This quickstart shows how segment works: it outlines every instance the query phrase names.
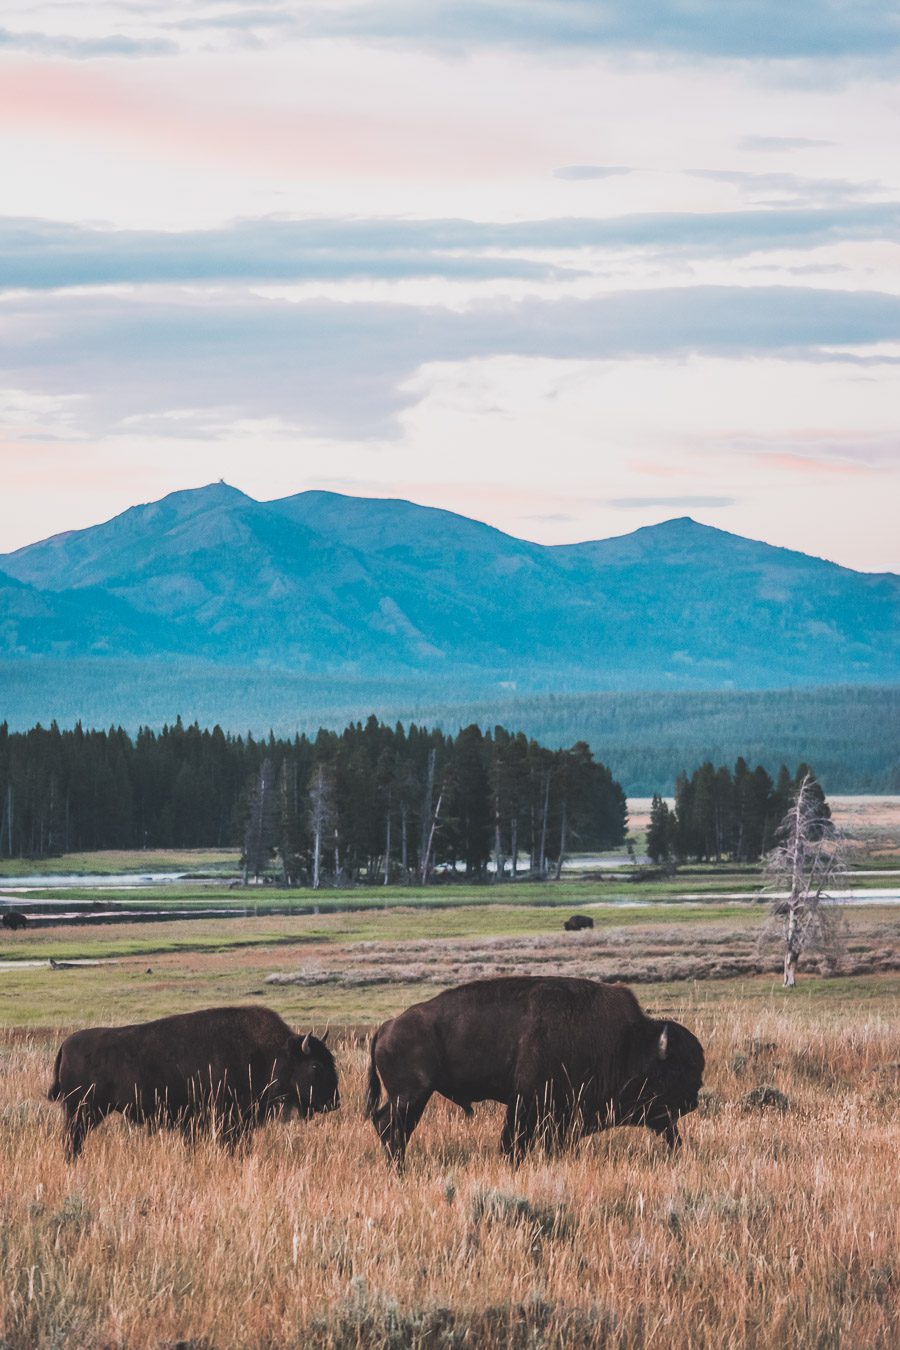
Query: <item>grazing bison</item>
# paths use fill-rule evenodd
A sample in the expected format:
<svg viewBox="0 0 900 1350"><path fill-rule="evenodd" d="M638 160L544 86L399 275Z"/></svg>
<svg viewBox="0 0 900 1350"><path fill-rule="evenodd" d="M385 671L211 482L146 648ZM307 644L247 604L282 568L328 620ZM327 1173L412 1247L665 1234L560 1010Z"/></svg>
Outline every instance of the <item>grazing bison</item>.
<svg viewBox="0 0 900 1350"><path fill-rule="evenodd" d="M87 1132L114 1111L150 1127L180 1127L188 1136L198 1129L216 1130L223 1142L234 1148L262 1120L294 1110L304 1117L339 1106L338 1086L334 1058L322 1039L294 1034L280 1016L263 1006L218 1008L171 1016L142 1024L86 1029L67 1037L58 1052L49 1100L62 1100L65 1113L65 1144L70 1159L79 1155Z"/></svg>
<svg viewBox="0 0 900 1350"><path fill-rule="evenodd" d="M575 914L565 921L563 926L565 931L572 932L579 931L585 929L593 929L594 925L594 921L591 917L580 914Z"/></svg>
<svg viewBox="0 0 900 1350"><path fill-rule="evenodd" d="M550 1149L570 1139L617 1124L645 1125L666 1138L671 1149L679 1143L677 1118L696 1108L704 1066L703 1048L691 1032L679 1024L647 1018L631 991L623 986L565 977L511 977L482 980L446 991L384 1023L372 1038L367 1110L390 1158L401 1166L408 1141L432 1093L438 1092L470 1114L473 1101L495 1100L508 1107L500 1148L516 1164L537 1139ZM388 1100L380 1105L382 1083Z"/></svg>
<svg viewBox="0 0 900 1350"><path fill-rule="evenodd" d="M14 931L19 931L25 929L28 923L27 916L18 911L10 910L3 913L2 920L2 924L4 928Z"/></svg>

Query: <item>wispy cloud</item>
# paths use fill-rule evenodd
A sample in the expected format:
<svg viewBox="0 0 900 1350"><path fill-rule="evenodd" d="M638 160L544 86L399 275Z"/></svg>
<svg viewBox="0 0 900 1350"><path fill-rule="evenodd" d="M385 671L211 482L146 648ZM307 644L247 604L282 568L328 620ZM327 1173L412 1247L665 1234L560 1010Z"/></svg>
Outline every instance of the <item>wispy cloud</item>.
<svg viewBox="0 0 900 1350"><path fill-rule="evenodd" d="M664 497L643 496L610 498L606 504L617 509L668 508L682 509L723 508L735 505L738 499L728 496L695 495Z"/></svg>
<svg viewBox="0 0 900 1350"><path fill-rule="evenodd" d="M547 252L580 250L644 252L659 257L731 258L767 250L810 250L826 244L862 240L900 241L900 202L840 204L826 208L791 207L712 213L667 213L627 215L602 219L567 217L508 223L456 219L410 220L385 219L244 220L216 229L180 232L95 229L37 219L0 219L0 289L46 289L126 283L143 284L372 279L427 277L473 280L508 278L547 280L578 277L590 263L580 258L579 266L547 260Z"/></svg>
<svg viewBox="0 0 900 1350"><path fill-rule="evenodd" d="M77 5L64 14L68 23L75 25L79 12L104 13L109 29L143 26L149 36L140 40L115 33L95 40L34 33L17 35L41 50L76 57L111 54L105 43L125 43L121 55L153 55L166 34L257 47L266 42L323 38L470 52L484 47L577 54L594 51L782 63L858 60L880 63L900 51L900 24L895 6L877 0L795 0L728 0L646 0L640 5L621 0L465 0L288 0L281 4L235 4L190 10L162 0L157 4Z"/></svg>
<svg viewBox="0 0 900 1350"><path fill-rule="evenodd" d="M744 59L783 60L845 56L880 56L900 48L900 24L894 7L875 0L856 0L850 5L838 0L793 0L789 6L777 0L686 0L648 0L637 6L630 0L553 0L445 0L424 6L419 0L371 0L367 3L310 6L303 11L304 30L332 35L423 42L468 48L478 45L534 48L589 48L673 53Z"/></svg>
<svg viewBox="0 0 900 1350"><path fill-rule="evenodd" d="M0 288L45 288L122 283L337 280L430 277L471 280L510 278L549 280L582 275L578 269L522 257L500 256L496 249L517 247L516 228L462 221L329 220L297 221L270 219L237 222L224 228L190 232L110 231L37 220L0 219ZM534 227L522 233L525 247L540 247L541 230ZM547 222L546 247L552 247L555 222Z"/></svg>
<svg viewBox="0 0 900 1350"><path fill-rule="evenodd" d="M573 164L554 169L553 176L558 179L573 181L596 180L625 175L632 171L628 166L606 166L587 164Z"/></svg>
<svg viewBox="0 0 900 1350"><path fill-rule="evenodd" d="M82 427L102 434L131 417L182 409L212 409L217 419L275 417L320 434L367 437L395 434L397 415L419 399L411 377L426 364L503 356L577 360L627 360L632 357L707 354L732 358L768 355L818 362L884 361L865 350L872 344L900 341L900 295L805 288L737 286L619 292L596 299L483 303L464 311L372 303L276 302L245 296L155 298L145 303L109 294L11 297L0 308L0 384L38 394L85 394Z"/></svg>
<svg viewBox="0 0 900 1350"><path fill-rule="evenodd" d="M120 57L124 58L175 55L179 47L172 40L160 37L132 37L120 34L87 38L78 36L13 30L0 27L0 50L24 51L44 56L82 59Z"/></svg>
<svg viewBox="0 0 900 1350"><path fill-rule="evenodd" d="M738 142L738 148L743 151L765 153L779 153L797 150L826 148L835 144L829 140L803 137L764 135L747 135Z"/></svg>
<svg viewBox="0 0 900 1350"><path fill-rule="evenodd" d="M715 169L697 169L689 171L693 177L724 183L736 187L744 194L757 199L762 195L784 198L790 203L812 206L832 206L861 199L868 199L887 190L883 184L874 180L859 181L847 179L813 178L780 172L755 173L743 171Z"/></svg>
<svg viewBox="0 0 900 1350"><path fill-rule="evenodd" d="M887 435L859 430L850 435L813 429L805 433L777 434L762 436L741 435L720 439L715 448L715 453L725 446L731 451L802 474L828 473L833 474L863 474L880 473L900 465L900 434Z"/></svg>

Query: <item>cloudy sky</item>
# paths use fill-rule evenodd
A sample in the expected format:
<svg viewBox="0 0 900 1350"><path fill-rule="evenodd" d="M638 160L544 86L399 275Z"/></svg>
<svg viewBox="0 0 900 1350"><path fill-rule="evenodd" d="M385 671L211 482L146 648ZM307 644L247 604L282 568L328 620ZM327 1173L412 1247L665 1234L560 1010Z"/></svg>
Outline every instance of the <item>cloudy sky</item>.
<svg viewBox="0 0 900 1350"><path fill-rule="evenodd" d="M900 11L893 0L242 0L5 1L0 22L0 550L105 518L131 504L222 477L261 500L314 487L442 505L545 543L606 536L679 515L869 570L896 569L900 430Z"/></svg>

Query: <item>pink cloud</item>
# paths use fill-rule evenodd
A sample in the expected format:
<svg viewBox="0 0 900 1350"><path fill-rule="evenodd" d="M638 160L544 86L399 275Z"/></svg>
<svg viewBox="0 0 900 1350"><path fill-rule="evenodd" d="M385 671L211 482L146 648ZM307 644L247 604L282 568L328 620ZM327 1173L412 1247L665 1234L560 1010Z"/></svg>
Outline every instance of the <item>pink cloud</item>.
<svg viewBox="0 0 900 1350"><path fill-rule="evenodd" d="M629 460L628 467L634 472L656 478L681 478L693 476L695 470L682 464L676 464L670 461L665 461L638 459Z"/></svg>
<svg viewBox="0 0 900 1350"><path fill-rule="evenodd" d="M156 159L238 167L244 172L331 177L356 176L443 177L449 172L482 177L534 167L534 138L518 128L493 128L490 138L464 109L453 108L444 115L426 114L415 119L383 109L358 116L335 107L303 106L300 95L293 106L272 108L256 105L244 86L237 95L233 82L185 80L182 88L172 83L173 64L161 63L150 73L130 67L127 80L107 62L77 68L68 63L17 58L0 61L0 124L20 133L34 131L68 139L125 142Z"/></svg>
<svg viewBox="0 0 900 1350"><path fill-rule="evenodd" d="M795 473L819 477L824 474L839 475L862 476L883 471L882 467L868 464L846 462L826 457L816 457L785 453L766 453L763 462Z"/></svg>

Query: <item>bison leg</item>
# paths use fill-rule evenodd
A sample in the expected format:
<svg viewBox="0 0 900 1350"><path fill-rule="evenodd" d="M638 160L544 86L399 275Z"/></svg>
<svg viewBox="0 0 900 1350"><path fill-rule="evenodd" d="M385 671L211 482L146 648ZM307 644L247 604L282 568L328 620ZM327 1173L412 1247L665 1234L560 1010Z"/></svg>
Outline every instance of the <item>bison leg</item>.
<svg viewBox="0 0 900 1350"><path fill-rule="evenodd" d="M677 1121L672 1118L667 1124L665 1128L665 1136L668 1148L670 1152L674 1152L682 1147L682 1140L678 1130Z"/></svg>
<svg viewBox="0 0 900 1350"><path fill-rule="evenodd" d="M97 1111L87 1099L83 1098L77 1101L67 1100L65 1106L64 1143L66 1155L69 1161L75 1161L81 1152L85 1138L88 1132L102 1121L102 1114Z"/></svg>
<svg viewBox="0 0 900 1350"><path fill-rule="evenodd" d="M678 1130L677 1117L669 1116L665 1120L655 1121L650 1126L654 1133L665 1138L669 1152L673 1153L682 1147L682 1140Z"/></svg>
<svg viewBox="0 0 900 1350"><path fill-rule="evenodd" d="M514 1166L518 1166L533 1143L538 1129L539 1118L535 1105L518 1096L507 1108L506 1117L500 1145L502 1153L509 1158Z"/></svg>
<svg viewBox="0 0 900 1350"><path fill-rule="evenodd" d="M551 1157L558 1156L572 1145L576 1136L576 1116L570 1111L557 1107L555 1112L546 1114L540 1122L539 1139L544 1152Z"/></svg>
<svg viewBox="0 0 900 1350"><path fill-rule="evenodd" d="M219 1135L219 1139L228 1152L232 1154L244 1154L249 1150L252 1139L253 1125L251 1119L238 1115L233 1115L224 1122Z"/></svg>
<svg viewBox="0 0 900 1350"><path fill-rule="evenodd" d="M432 1093L427 1092L415 1097L390 1098L387 1103L374 1113L373 1122L390 1160L399 1171L403 1168L407 1144L423 1113Z"/></svg>

